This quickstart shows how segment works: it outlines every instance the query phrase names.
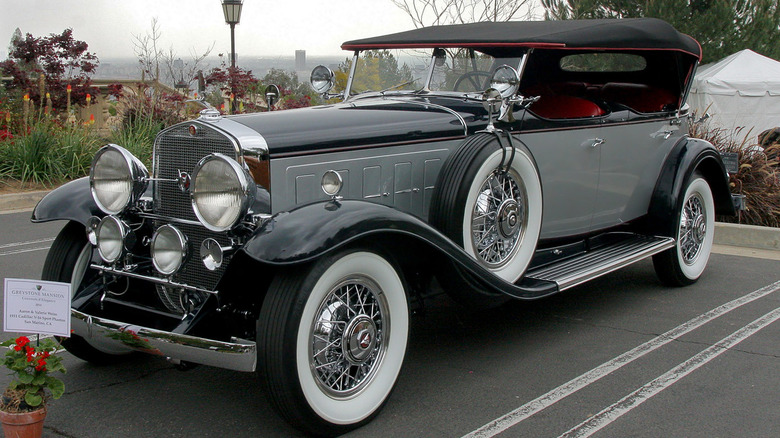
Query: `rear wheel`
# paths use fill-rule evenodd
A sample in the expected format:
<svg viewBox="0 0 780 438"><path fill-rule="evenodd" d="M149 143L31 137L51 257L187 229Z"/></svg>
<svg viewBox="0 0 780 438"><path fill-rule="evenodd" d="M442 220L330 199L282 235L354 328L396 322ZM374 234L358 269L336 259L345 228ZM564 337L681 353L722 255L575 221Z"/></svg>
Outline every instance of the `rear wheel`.
<svg viewBox="0 0 780 438"><path fill-rule="evenodd" d="M87 240L84 226L76 222L69 222L60 232L53 242L43 266L42 275L42 280L70 283L72 296L76 294L83 286L96 277L97 273L94 269L89 268L93 253L93 247ZM107 347L96 347L80 336L72 334L70 338L59 339L64 348L75 356L81 359L98 365L119 362L129 353L126 349L113 350Z"/></svg>
<svg viewBox="0 0 780 438"><path fill-rule="evenodd" d="M654 256L653 262L656 273L664 284L674 286L684 286L696 282L706 268L714 240L714 222L715 214L713 196L708 183L696 172L691 177L683 195L679 199L675 224L675 237L677 241L675 247Z"/></svg>
<svg viewBox="0 0 780 438"><path fill-rule="evenodd" d="M258 322L259 371L273 405L290 424L307 432L319 435L338 435L365 424L379 412L395 385L406 351L409 326L409 312L403 284L394 266L383 256L374 251L353 251L339 253L319 260L303 271L289 271L278 275L269 287Z"/></svg>

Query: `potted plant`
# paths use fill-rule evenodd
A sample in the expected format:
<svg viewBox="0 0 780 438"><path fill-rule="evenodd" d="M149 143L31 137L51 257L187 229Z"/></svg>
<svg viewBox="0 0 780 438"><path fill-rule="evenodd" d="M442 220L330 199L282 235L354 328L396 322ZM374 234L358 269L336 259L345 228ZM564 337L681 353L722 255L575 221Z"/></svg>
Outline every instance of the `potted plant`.
<svg viewBox="0 0 780 438"><path fill-rule="evenodd" d="M64 394L64 382L51 374L57 371L65 373L61 358L55 355L58 345L52 338L41 339L34 344L24 335L0 344L9 348L4 363L14 377L4 392L0 401L0 419L6 437L41 437L46 410L46 402L50 397L56 399Z"/></svg>

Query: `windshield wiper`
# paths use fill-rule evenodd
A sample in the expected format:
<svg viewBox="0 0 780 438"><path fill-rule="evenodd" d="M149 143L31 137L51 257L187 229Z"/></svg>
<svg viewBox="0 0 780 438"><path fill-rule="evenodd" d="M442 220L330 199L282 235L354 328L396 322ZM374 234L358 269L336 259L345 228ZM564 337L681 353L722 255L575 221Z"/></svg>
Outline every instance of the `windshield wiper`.
<svg viewBox="0 0 780 438"><path fill-rule="evenodd" d="M419 80L419 78L414 78L410 80L387 88L380 91L378 92L382 94L388 91L396 89L413 83Z"/></svg>

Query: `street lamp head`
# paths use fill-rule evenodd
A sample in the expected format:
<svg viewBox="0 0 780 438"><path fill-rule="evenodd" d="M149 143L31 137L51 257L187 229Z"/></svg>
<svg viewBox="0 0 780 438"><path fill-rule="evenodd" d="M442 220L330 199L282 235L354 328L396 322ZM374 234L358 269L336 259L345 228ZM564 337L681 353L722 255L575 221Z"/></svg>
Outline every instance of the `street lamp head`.
<svg viewBox="0 0 780 438"><path fill-rule="evenodd" d="M222 6L225 19L226 23L229 24L234 25L239 23L240 19L243 0L222 0Z"/></svg>

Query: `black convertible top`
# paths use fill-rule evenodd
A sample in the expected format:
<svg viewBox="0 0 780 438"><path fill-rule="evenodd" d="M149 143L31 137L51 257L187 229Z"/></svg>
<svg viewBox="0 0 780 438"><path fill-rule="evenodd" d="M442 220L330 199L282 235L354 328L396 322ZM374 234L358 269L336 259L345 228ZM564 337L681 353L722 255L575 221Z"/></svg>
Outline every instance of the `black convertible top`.
<svg viewBox="0 0 780 438"><path fill-rule="evenodd" d="M381 36L345 42L341 47L346 50L409 48L431 48L466 47L488 51L492 48L511 48L516 47L533 48L617 50L670 50L684 52L701 60L701 47L693 38L679 32L663 20L652 18L637 18L633 19L608 19L586 20L486 22L428 27Z"/></svg>

